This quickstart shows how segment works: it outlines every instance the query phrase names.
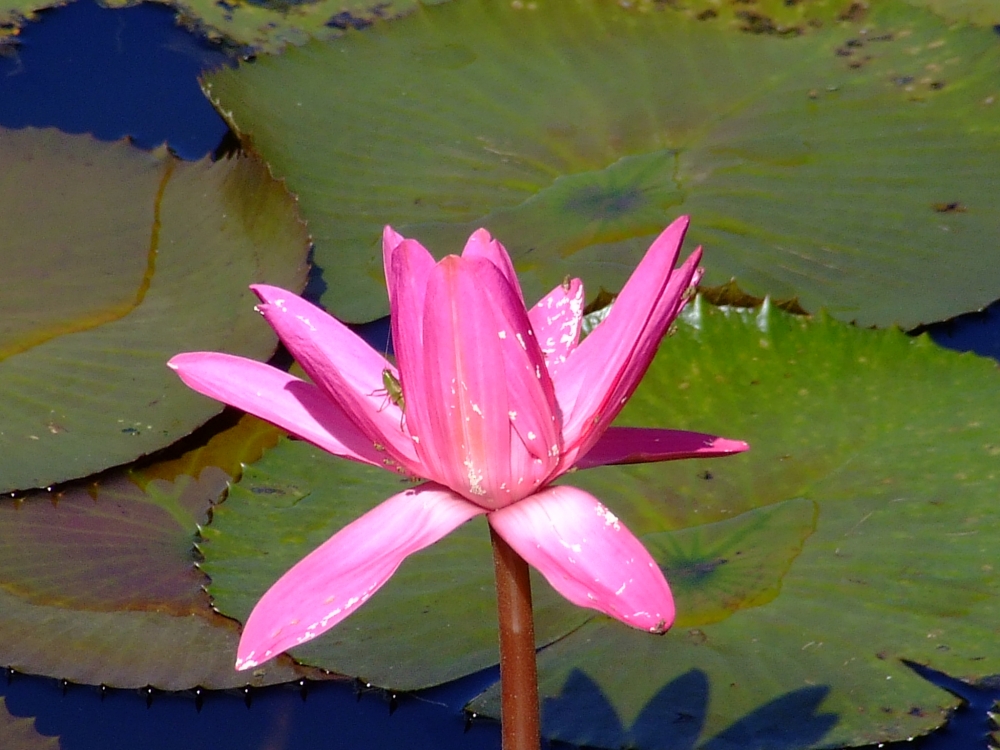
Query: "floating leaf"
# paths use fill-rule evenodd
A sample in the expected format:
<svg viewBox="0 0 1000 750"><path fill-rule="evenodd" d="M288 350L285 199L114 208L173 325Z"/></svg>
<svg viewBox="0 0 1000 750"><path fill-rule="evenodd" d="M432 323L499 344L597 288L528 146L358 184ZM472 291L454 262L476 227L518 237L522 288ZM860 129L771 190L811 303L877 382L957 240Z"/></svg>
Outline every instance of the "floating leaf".
<svg viewBox="0 0 1000 750"><path fill-rule="evenodd" d="M496 609L491 547L485 522L478 518L405 562L385 587L346 621L323 636L289 652L299 661L333 671L353 675L373 684L407 691L439 684L497 663ZM407 485L398 475L331 456L303 442L284 442L247 470L202 533L203 568L212 580L209 591L218 610L244 622L256 601L281 574L343 526ZM549 643L586 621L588 613L565 605L560 597L534 577L536 634L539 644Z"/></svg>
<svg viewBox="0 0 1000 750"><path fill-rule="evenodd" d="M262 280L300 290L304 283L309 240L289 195L258 160L241 157L218 162L183 163L163 152L147 153L121 143L108 144L52 130L0 131L0 262L6 290L0 304L0 391L3 395L3 424L0 433L0 491L42 487L124 463L176 441L222 409L220 404L190 392L164 364L172 355L185 350L223 350L263 359L273 352L276 338L254 313L248 283Z"/></svg>
<svg viewBox="0 0 1000 750"><path fill-rule="evenodd" d="M1000 22L1000 2L996 0L907 0L915 5L927 7L946 18L952 20L967 21L984 26L992 26Z"/></svg>
<svg viewBox="0 0 1000 750"><path fill-rule="evenodd" d="M278 52L288 44L301 44L310 39L331 39L340 36L345 29L358 29L368 27L377 19L392 18L412 10L416 3L412 0L397 0L390 2L375 0L230 0L223 2L212 0L152 0L177 8L179 22L215 41L270 53ZM121 7L133 4L130 0L101 0L107 7Z"/></svg>
<svg viewBox="0 0 1000 750"><path fill-rule="evenodd" d="M601 496L645 542L674 585L679 615L677 627L658 640L598 617L539 654L540 683L548 713L543 718L546 736L590 747L673 747L681 720L698 726L699 746L719 750L752 747L833 747L897 740L926 732L941 724L956 701L903 666L903 658L970 680L1000 671L1000 648L994 634L1000 611L995 553L1000 537L1000 521L993 511L1000 474L1000 415L994 395L1000 378L994 362L939 349L926 336L910 338L896 331L863 331L828 319L790 316L766 306L759 312L708 307L699 300L665 345L620 419L625 423L718 431L749 441L752 451L732 459L595 469L575 474L566 480ZM698 701L677 702L675 685L695 674L705 681ZM478 712L498 716L498 693L495 686L470 706ZM566 704L602 705L569 721ZM586 717L613 716L616 723Z"/></svg>
<svg viewBox="0 0 1000 750"><path fill-rule="evenodd" d="M818 514L815 503L805 500L794 500L745 513L733 519L672 532L656 532L643 538L647 548L666 572L676 597L684 605L675 623L678 628L704 625L723 620L739 610L763 605L777 597L782 580L807 539L814 532Z"/></svg>
<svg viewBox="0 0 1000 750"><path fill-rule="evenodd" d="M1000 382L994 362L937 348L928 337L859 329L825 317L792 316L766 304L758 312L710 307L699 298L668 339L619 421L628 424L701 430L749 440L752 451L737 457L575 471L564 480L600 496L643 540L672 581L679 612L677 627L659 639L557 600L543 582L536 582L542 632L574 613L588 621L539 652L547 737L594 747L674 748L695 727L699 745L716 750L752 747L828 747L895 740L929 731L942 723L957 700L904 667L903 658L970 680L1000 671L1000 645L994 635L1000 612L995 552L1000 539L1000 520L993 511L1000 477L1000 408L993 397ZM283 444L248 471L205 532L204 552L217 607L242 620L256 598L289 566L342 525L400 487L393 475L331 458L304 443ZM428 685L431 668L443 679L475 666L457 659L453 648L483 641L492 614L485 535L480 533L478 554L465 551L466 535L481 532L472 524L408 561L389 585L349 619L294 655L390 687ZM474 711L498 716L498 693L495 687L471 704Z"/></svg>
<svg viewBox="0 0 1000 750"><path fill-rule="evenodd" d="M174 690L199 686L218 688L289 681L311 673L285 659L250 675L234 671L238 626L212 610L204 588L208 579L195 567L194 535L242 462L258 459L266 446L276 442L279 431L253 418L246 417L179 457L154 463L133 472L114 471L91 482L77 483L51 493L38 492L0 504L0 663L23 671L77 682L122 687L152 686Z"/></svg>
<svg viewBox="0 0 1000 750"><path fill-rule="evenodd" d="M485 224L511 251L529 298L537 299L569 274L581 276L591 290L620 288L657 231L682 212L696 216L690 239L706 245L707 284L721 284L736 275L751 294L798 298L808 311L825 307L838 318L870 324L911 326L984 306L1000 294L1000 265L987 260L1000 241L1000 128L998 124L1000 48L991 30L946 23L930 12L891 0L849 13L828 3L767 3L768 10L789 14L788 27L759 26L739 14L760 13L752 3L717 12L675 11L660 3L648 11L597 1L512 3L501 0L467 0L421 9L404 18L207 76L206 89L221 111L296 193L316 241L316 262L331 273L323 302L345 320L368 320L387 312L378 241L383 223L422 240L438 256L459 250L471 229Z"/></svg>

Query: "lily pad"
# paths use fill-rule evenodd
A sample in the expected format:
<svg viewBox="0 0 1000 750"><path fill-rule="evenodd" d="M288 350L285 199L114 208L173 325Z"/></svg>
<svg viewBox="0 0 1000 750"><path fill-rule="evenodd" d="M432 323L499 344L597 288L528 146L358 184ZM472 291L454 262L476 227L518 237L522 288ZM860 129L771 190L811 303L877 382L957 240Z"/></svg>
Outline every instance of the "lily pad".
<svg viewBox="0 0 1000 750"><path fill-rule="evenodd" d="M1000 580L995 559L1000 523L994 509L1000 474L1000 410L994 397L1000 379L995 362L940 349L926 336L913 338L896 331L863 331L822 316L810 318L779 312L768 303L759 311L713 308L699 300L662 347L649 373L619 419L624 423L719 431L749 441L752 451L729 459L593 469L566 479L602 497L644 541L674 586L679 614L677 626L661 639L649 638L599 616L539 654L546 736L586 746L659 748L836 747L905 739L940 726L957 700L911 672L903 658L968 680L1000 671L1000 649L994 633L1000 610ZM470 704L479 713L499 715L496 685ZM676 686L693 679L704 687L681 701ZM593 705L595 709L569 716L566 706ZM697 730L688 744L676 744L693 725Z"/></svg>
<svg viewBox="0 0 1000 750"><path fill-rule="evenodd" d="M396 0L389 2L374 0L228 0L222 3L211 0L151 0L166 4L176 9L180 23L211 40L257 52L277 53L288 45L302 44L310 39L331 39L342 35L346 29L360 29L369 26L377 19L393 18L410 11L416 6L415 0ZM136 4L135 0L100 0L106 7L121 7Z"/></svg>
<svg viewBox="0 0 1000 750"><path fill-rule="evenodd" d="M954 20L967 21L984 26L991 26L1000 22L1000 2L996 0L908 0L915 5L925 6L946 18Z"/></svg>
<svg viewBox="0 0 1000 750"><path fill-rule="evenodd" d="M1000 671L1000 647L994 635L1000 612L1000 583L995 559L1000 523L994 509L1000 474L1000 409L994 397L1000 376L993 361L940 349L926 336L854 328L827 317L790 316L767 303L759 310L715 308L698 299L683 317L620 418L620 423L699 430L748 439L752 451L737 457L593 469L570 474L563 480L596 494L640 536L673 584L679 615L676 627L660 639L555 599L543 581L534 585L542 604L540 644L560 633L550 625L565 616L563 634L538 655L546 736L592 747L833 747L904 739L939 727L958 700L907 669L902 658L970 680ZM356 614L294 656L392 688L421 686L475 667L458 656L482 635L482 659L492 615L485 534L472 524L408 560L394 579ZM284 570L339 527L400 487L398 478L330 457L305 444L288 442L250 469L206 529L202 546L216 607L242 621L258 597ZM497 717L499 696L495 687L469 705L477 712ZM463 535L476 533L481 551L472 555ZM572 613L588 622L573 629Z"/></svg>
<svg viewBox="0 0 1000 750"><path fill-rule="evenodd" d="M254 313L248 283L266 281L298 290L304 286L309 239L291 198L258 159L238 157L218 162L184 163L162 151L147 153L123 143L100 143L87 136L70 136L51 130L0 131L0 263L6 291L0 304L0 390L5 401L0 443L0 492L43 487L125 463L172 443L220 411L222 405L189 391L164 364L176 352L201 349L230 351L265 359L275 350L276 338Z"/></svg>
<svg viewBox="0 0 1000 750"><path fill-rule="evenodd" d="M399 690L412 690L441 684L497 663L496 607L491 546L486 522L481 518L471 521L431 547L407 559L391 580L350 618L327 634L289 652L302 663L357 677L372 684ZM281 574L343 526L409 484L395 474L331 456L306 443L285 441L246 471L202 533L203 568L212 580L209 590L217 610L244 622L257 600ZM538 577L534 577L536 634L540 646L556 640L588 619L588 613L571 608Z"/></svg>
<svg viewBox="0 0 1000 750"><path fill-rule="evenodd" d="M204 590L209 580L197 567L194 546L196 532L244 461L252 461L277 440L279 431L248 416L183 454L128 471L114 471L93 481L77 483L49 493L37 492L0 504L0 662L17 670L82 683L178 690L197 686L218 688L277 683L315 675L285 659L250 675L234 671L238 626L213 611Z"/></svg>
<svg viewBox="0 0 1000 750"><path fill-rule="evenodd" d="M298 196L316 241L316 263L331 272L323 303L344 320L365 321L386 313L378 239L384 223L421 240L438 256L459 250L472 228L487 226L511 251L528 297L535 300L569 274L582 276L590 290L619 288L657 231L682 212L696 215L689 238L706 245L706 284L719 285L736 276L750 294L795 297L810 312L825 307L838 319L910 327L984 306L1000 295L1000 264L990 260L1000 241L1000 129L999 46L992 30L952 22L899 0L874 3L770 3L675 11L666 3L631 7L597 1L512 3L501 0L463 0L418 10L409 16L210 75L204 87L221 112ZM758 19L761 9L782 15L780 23Z"/></svg>

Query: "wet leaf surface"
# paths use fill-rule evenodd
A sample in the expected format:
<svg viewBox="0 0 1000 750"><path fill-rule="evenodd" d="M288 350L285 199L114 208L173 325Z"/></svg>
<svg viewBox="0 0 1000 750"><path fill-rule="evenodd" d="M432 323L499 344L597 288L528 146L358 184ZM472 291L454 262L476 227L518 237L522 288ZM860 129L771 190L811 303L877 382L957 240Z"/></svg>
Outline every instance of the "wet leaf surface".
<svg viewBox="0 0 1000 750"><path fill-rule="evenodd" d="M491 546L485 521L477 518L433 546L407 559L385 587L338 628L290 652L300 661L393 689L412 690L446 682L497 663L496 608ZM206 558L203 568L213 580L209 590L219 611L244 621L258 598L282 573L344 525L408 485L398 475L333 457L305 443L285 441L248 469L203 532L204 541L198 546ZM549 643L586 621L588 614L568 606L538 578L534 578L536 635L540 644Z"/></svg>
<svg viewBox="0 0 1000 750"><path fill-rule="evenodd" d="M598 617L539 654L546 736L596 747L694 747L678 735L698 737L698 748L835 747L903 739L939 726L956 700L903 666L904 658L968 680L1000 671L1000 654L994 634L1000 603L994 556L1000 524L992 510L1000 474L995 390L998 376L994 362L938 349L926 336L912 338L895 331L860 330L825 318L795 317L767 307L758 312L714 308L699 301L663 345L649 373L619 419L621 423L698 429L748 440L752 449L740 457L589 470L566 479L602 497L646 543L671 580L677 599L679 622L664 638L653 638ZM473 710L497 716L496 686L472 703ZM599 706L571 716L569 706Z"/></svg>
<svg viewBox="0 0 1000 750"><path fill-rule="evenodd" d="M129 470L119 470L51 492L37 492L0 503L0 664L25 672L82 683L178 690L194 687L221 688L290 681L312 672L297 668L287 659L251 674L234 671L238 625L214 612L204 589L209 580L196 566L195 534L244 462L255 460L278 439L278 430L248 416L230 425L184 453Z"/></svg>
<svg viewBox="0 0 1000 750"><path fill-rule="evenodd" d="M386 313L378 239L384 223L423 241L438 256L458 251L471 230L485 224L511 250L529 298L538 298L569 274L582 276L591 291L620 288L656 231L682 212L695 215L690 239L706 244L707 285L720 285L735 275L751 294L797 299L811 313L824 307L841 320L910 327L991 303L1000 288L1000 265L991 260L1000 232L994 219L1000 190L1000 96L995 79L1000 53L993 30L955 23L903 2L868 4L794 3L741 4L714 12L592 2L522 4L485 0L425 7L404 18L207 76L207 90L224 114L297 194L316 240L316 262L331 275L322 301L337 315L358 322Z"/></svg>
<svg viewBox="0 0 1000 750"><path fill-rule="evenodd" d="M178 440L221 410L221 405L189 391L164 364L172 355L185 350L223 350L263 359L273 353L276 337L254 312L249 283L262 280L300 290L305 281L308 238L290 197L257 160L241 157L217 162L182 163L163 152L148 153L121 143L100 143L86 136L70 136L51 130L0 131L0 265L7 290L0 304L0 388L6 400L0 442L0 491L44 487L128 462Z"/></svg>
<svg viewBox="0 0 1000 750"><path fill-rule="evenodd" d="M680 614L674 630L659 639L554 599L544 582L536 582L545 629L574 613L586 622L539 652L546 736L587 747L690 747L831 747L897 740L932 730L943 722L956 700L906 668L903 658L970 680L1000 671L1000 651L993 633L1000 610L994 555L1000 524L992 510L997 489L1000 434L992 398L1000 377L993 362L940 349L928 337L859 329L830 319L789 315L767 304L757 311L712 307L699 299L666 341L619 423L700 430L749 440L752 451L737 457L576 471L562 480L597 494L643 540L671 580ZM415 687L484 664L468 657L481 642L478 659L496 659L493 643L485 649L492 614L486 536L470 525L407 562L389 585L346 622L294 653L300 659L389 687ZM302 443L286 443L250 469L206 530L203 549L217 607L240 620L281 573L335 530L400 487L393 475L334 459ZM469 706L480 714L499 715L495 686Z"/></svg>

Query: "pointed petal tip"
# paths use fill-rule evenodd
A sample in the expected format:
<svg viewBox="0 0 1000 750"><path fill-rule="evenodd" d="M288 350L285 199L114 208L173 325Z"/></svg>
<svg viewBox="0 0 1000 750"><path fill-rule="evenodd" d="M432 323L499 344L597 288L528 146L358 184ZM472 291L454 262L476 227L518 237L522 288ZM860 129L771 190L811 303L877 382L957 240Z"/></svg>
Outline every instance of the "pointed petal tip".
<svg viewBox="0 0 1000 750"><path fill-rule="evenodd" d="M648 629L650 633L656 635L665 635L673 625L675 619L672 615L669 619L662 619Z"/></svg>
<svg viewBox="0 0 1000 750"><path fill-rule="evenodd" d="M557 591L574 604L596 610L637 629L650 632L662 632L673 623L675 615L674 599L662 571L641 543L614 514L589 493L573 487L561 485L548 488L524 500L494 512L489 517L490 526L523 558L540 572Z"/></svg>
<svg viewBox="0 0 1000 750"><path fill-rule="evenodd" d="M385 251L393 249L407 239L397 232L389 225L385 225L383 229L383 250Z"/></svg>
<svg viewBox="0 0 1000 750"><path fill-rule="evenodd" d="M495 247L490 247L498 244L489 231L481 227L471 233L465 244L462 253L462 257L469 257L473 255L485 255L489 258L489 250L495 251Z"/></svg>
<svg viewBox="0 0 1000 750"><path fill-rule="evenodd" d="M322 634L352 614L385 584L406 557L434 543L470 519L487 512L438 485L424 484L393 496L343 528L291 568L262 596L245 622L237 651L237 670L255 666Z"/></svg>
<svg viewBox="0 0 1000 750"><path fill-rule="evenodd" d="M648 252L658 251L667 252L674 254L679 254L680 248L690 224L690 217L685 215L677 218L666 227L655 239L651 244Z"/></svg>
<svg viewBox="0 0 1000 750"><path fill-rule="evenodd" d="M300 296L292 292L275 286L264 284L253 284L248 286L263 304L271 304L274 300L288 297L289 295L297 297Z"/></svg>
<svg viewBox="0 0 1000 750"><path fill-rule="evenodd" d="M750 449L750 445L744 441L728 439L719 437L714 440L710 446L713 450L730 454L740 453Z"/></svg>
<svg viewBox="0 0 1000 750"><path fill-rule="evenodd" d="M252 659L246 658L242 658L238 657L234 665L235 671L245 671L254 667L257 666L257 662L253 661Z"/></svg>

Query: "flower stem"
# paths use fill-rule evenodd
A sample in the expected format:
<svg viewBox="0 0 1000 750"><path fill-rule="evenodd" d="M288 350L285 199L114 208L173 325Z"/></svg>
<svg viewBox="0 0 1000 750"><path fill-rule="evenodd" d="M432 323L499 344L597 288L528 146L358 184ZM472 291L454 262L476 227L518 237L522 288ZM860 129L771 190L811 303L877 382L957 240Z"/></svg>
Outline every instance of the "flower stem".
<svg viewBox="0 0 1000 750"><path fill-rule="evenodd" d="M531 591L528 564L490 527L495 569L499 627L500 653L502 739L502 750L538 750L540 745L538 689Z"/></svg>

